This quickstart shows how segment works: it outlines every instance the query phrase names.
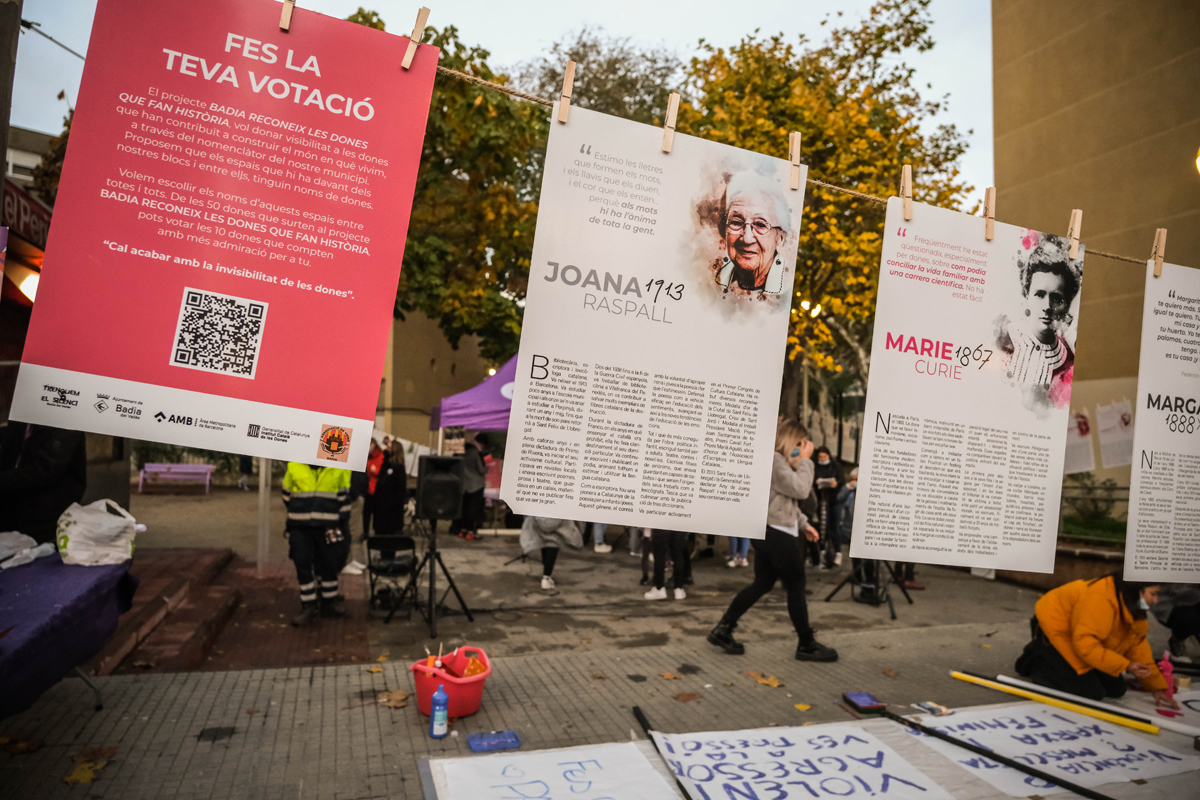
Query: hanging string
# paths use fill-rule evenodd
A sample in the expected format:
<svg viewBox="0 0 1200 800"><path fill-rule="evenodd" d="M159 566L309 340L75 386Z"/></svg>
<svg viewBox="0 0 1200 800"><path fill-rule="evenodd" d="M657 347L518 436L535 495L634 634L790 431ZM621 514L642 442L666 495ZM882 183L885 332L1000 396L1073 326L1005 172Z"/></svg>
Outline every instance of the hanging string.
<svg viewBox="0 0 1200 800"><path fill-rule="evenodd" d="M500 84L493 83L468 74L438 65L437 69L439 73L459 79L527 101L550 107L554 106L552 101L530 95ZM842 187L809 177L807 183L829 190L849 195L865 201L883 205L887 205L887 199ZM1086 254L1135 264L1144 265L1147 260L1088 248Z"/></svg>

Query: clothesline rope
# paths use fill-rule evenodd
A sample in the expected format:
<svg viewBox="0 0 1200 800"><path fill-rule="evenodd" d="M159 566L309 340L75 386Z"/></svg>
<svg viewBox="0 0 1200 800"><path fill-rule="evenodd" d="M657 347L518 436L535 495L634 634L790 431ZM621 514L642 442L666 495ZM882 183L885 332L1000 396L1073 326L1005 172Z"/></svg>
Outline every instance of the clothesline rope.
<svg viewBox="0 0 1200 800"><path fill-rule="evenodd" d="M487 81L478 77L439 65L436 69L439 73L506 94L519 99L553 108L553 101L548 100L527 94L506 86ZM821 181L810 177L806 183L826 189L842 193L870 202L886 206L887 199ZM1147 259L1121 255L1093 249L1087 249L1086 254L1114 260L1142 265L1146 264Z"/></svg>

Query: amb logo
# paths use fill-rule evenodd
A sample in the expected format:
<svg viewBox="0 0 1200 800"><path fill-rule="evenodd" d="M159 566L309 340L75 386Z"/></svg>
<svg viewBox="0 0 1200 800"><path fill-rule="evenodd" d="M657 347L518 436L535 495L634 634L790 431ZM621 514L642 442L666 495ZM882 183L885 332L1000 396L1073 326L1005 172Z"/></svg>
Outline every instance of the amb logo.
<svg viewBox="0 0 1200 800"><path fill-rule="evenodd" d="M153 416L159 422L167 421L171 423L191 426L195 423L192 417L173 414L169 416L160 411Z"/></svg>
<svg viewBox="0 0 1200 800"><path fill-rule="evenodd" d="M339 426L323 425L319 440L318 452L317 457L321 459L343 462L347 462L350 448L352 429Z"/></svg>

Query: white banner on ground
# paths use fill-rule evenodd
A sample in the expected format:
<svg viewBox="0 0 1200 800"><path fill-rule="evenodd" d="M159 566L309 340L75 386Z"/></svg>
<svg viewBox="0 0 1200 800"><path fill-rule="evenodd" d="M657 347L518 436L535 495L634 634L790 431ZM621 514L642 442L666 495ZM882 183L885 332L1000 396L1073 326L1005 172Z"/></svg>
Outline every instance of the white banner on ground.
<svg viewBox="0 0 1200 800"><path fill-rule="evenodd" d="M879 796L902 800L950 800L951 795L879 739L856 725L834 725L814 727L775 727L750 730L677 734L652 733L667 764L695 800L727 800L731 798L770 798L774 800L809 800L814 797Z"/></svg>
<svg viewBox="0 0 1200 800"><path fill-rule="evenodd" d="M920 722L927 727L969 742L1056 777L1089 788L1104 784L1173 775L1200 769L1200 758L1175 752L1119 726L1035 703L1030 703L994 710L964 711L945 718L919 717ZM907 728L911 735L1000 791L1014 797L1026 797L1064 791L1058 787L987 758Z"/></svg>
<svg viewBox="0 0 1200 800"><path fill-rule="evenodd" d="M579 800L661 800L678 796L665 779L659 774L633 742L530 752L513 752L445 760L442 765L449 792L445 800L512 800L520 798L575 798Z"/></svg>
<svg viewBox="0 0 1200 800"><path fill-rule="evenodd" d="M1064 475L1093 471L1095 467L1095 456L1092 442L1090 422L1085 411L1081 411L1069 415L1064 464Z"/></svg>
<svg viewBox="0 0 1200 800"><path fill-rule="evenodd" d="M1124 578L1135 581L1200 582L1200 331L1200 270L1164 263L1161 278L1153 277L1153 262L1147 264L1137 396L1138 418L1134 436Z"/></svg>
<svg viewBox="0 0 1200 800"><path fill-rule="evenodd" d="M866 406L863 444L851 554L856 557L1040 572L1053 571L1084 247L1070 260L1066 239L996 222L994 240L984 238L984 219L916 203L912 221L903 220L901 200L892 197L888 205Z"/></svg>
<svg viewBox="0 0 1200 800"><path fill-rule="evenodd" d="M1101 461L1104 468L1108 469L1131 465L1132 461L1134 430L1133 408L1129 401L1125 400L1105 406L1097 406L1096 415L1101 454Z"/></svg>
<svg viewBox="0 0 1200 800"><path fill-rule="evenodd" d="M573 107L567 125L552 122L524 317L501 496L516 513L755 538L763 538L806 173L800 166L799 190L790 189L790 164L786 161L676 133L671 153L662 152L663 129Z"/></svg>

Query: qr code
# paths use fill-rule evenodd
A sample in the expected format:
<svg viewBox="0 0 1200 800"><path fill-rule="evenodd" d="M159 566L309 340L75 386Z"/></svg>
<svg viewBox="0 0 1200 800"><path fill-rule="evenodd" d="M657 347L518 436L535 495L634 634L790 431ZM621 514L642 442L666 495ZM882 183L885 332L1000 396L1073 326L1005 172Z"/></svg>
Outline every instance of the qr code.
<svg viewBox="0 0 1200 800"><path fill-rule="evenodd" d="M268 304L237 297L189 288L185 287L170 365L254 379Z"/></svg>

